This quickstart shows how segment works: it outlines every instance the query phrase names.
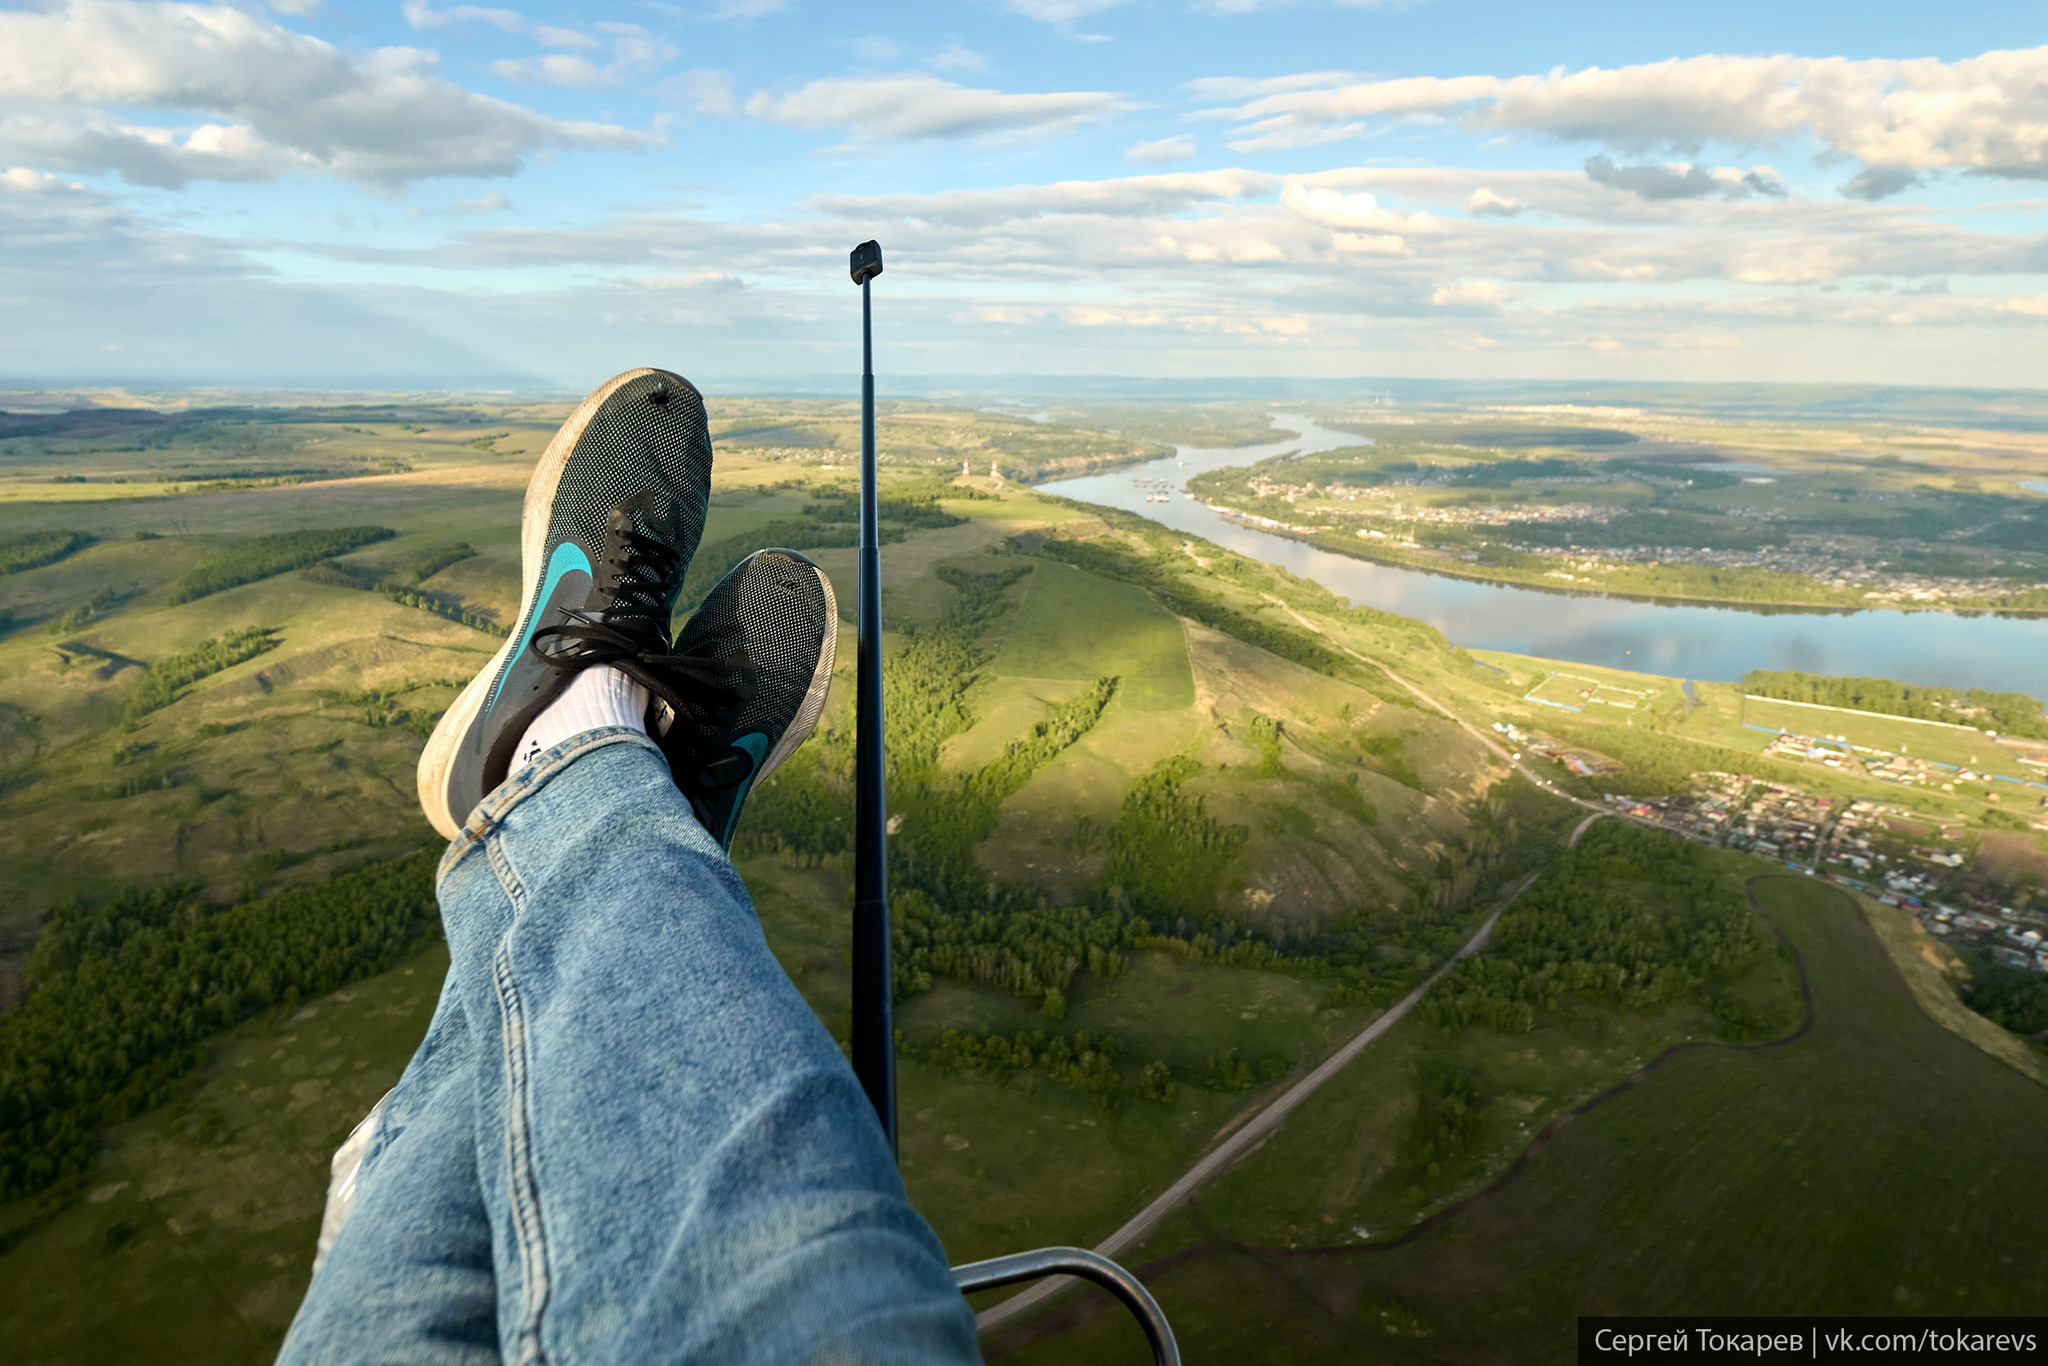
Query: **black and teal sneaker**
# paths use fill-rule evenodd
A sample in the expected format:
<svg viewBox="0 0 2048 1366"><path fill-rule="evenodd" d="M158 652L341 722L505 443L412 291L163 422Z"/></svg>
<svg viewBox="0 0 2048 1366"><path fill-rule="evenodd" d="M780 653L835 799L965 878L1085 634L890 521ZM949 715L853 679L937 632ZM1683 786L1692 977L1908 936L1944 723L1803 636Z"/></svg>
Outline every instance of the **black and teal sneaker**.
<svg viewBox="0 0 2048 1366"><path fill-rule="evenodd" d="M687 379L645 367L616 376L588 397L553 438L529 482L522 517L524 607L506 643L443 715L426 745L418 767L419 799L430 823L447 838L455 838L469 812L509 775L514 749L531 721L562 692L576 671L601 664L616 667L674 705L670 670L656 663L667 658L670 613L701 535L708 505L712 451L702 398ZM705 679L694 695L720 697L721 682Z"/></svg>
<svg viewBox="0 0 2048 1366"><path fill-rule="evenodd" d="M651 730L669 759L674 779L707 831L728 850L746 796L810 736L824 708L832 677L838 624L836 602L829 579L809 558L791 549L765 549L749 555L724 576L675 638L673 671L683 673L671 689L685 700Z"/></svg>

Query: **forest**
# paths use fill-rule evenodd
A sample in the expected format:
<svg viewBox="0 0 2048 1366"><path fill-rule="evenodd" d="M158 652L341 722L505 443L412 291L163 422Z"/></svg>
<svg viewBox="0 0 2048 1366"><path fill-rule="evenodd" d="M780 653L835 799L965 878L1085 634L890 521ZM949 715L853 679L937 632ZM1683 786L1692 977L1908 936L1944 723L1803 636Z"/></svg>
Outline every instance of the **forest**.
<svg viewBox="0 0 2048 1366"><path fill-rule="evenodd" d="M90 908L74 897L54 908L29 958L29 998L0 1019L0 1199L29 1194L88 1171L100 1148L100 1128L172 1099L178 1079L205 1061L199 1045L208 1037L266 1008L293 1011L301 1001L387 969L440 932L432 878L439 851L426 852L362 868L321 883L226 907L203 902L190 887L128 892Z"/></svg>
<svg viewBox="0 0 2048 1366"><path fill-rule="evenodd" d="M1716 998L1702 988L1746 970L1764 948L1764 937L1738 896L1719 881L1699 848L1680 838L1618 820L1593 825L1577 847L1560 856L1499 921L1487 950L1463 961L1446 976L1422 1007L1428 1020L1449 1031L1480 1025L1505 1033L1527 1033L1537 1025L1539 1011L1554 1009L1567 995L1636 1011L1703 994L1711 1009Z"/></svg>

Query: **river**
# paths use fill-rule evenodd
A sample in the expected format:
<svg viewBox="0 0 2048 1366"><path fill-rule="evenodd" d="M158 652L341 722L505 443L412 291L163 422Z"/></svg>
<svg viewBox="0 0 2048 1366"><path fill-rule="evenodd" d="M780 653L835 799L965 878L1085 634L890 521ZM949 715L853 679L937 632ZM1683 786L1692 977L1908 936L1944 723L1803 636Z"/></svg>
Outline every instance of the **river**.
<svg viewBox="0 0 2048 1366"><path fill-rule="evenodd" d="M1884 677L1925 684L2048 693L2048 619L1932 611L1809 612L1638 601L1599 594L1556 592L1477 581L1356 559L1251 528L1212 512L1185 492L1185 482L1199 473L1289 453L1322 451L1366 444L1363 437L1321 428L1299 414L1274 413L1275 424L1300 436L1259 446L1215 450L1182 446L1175 457L1040 486L1042 492L1123 509L1317 581L1355 604L1369 605L1430 623L1456 644L1679 677L1734 681L1751 669L1788 669ZM1167 502L1147 502L1161 480L1171 487Z"/></svg>

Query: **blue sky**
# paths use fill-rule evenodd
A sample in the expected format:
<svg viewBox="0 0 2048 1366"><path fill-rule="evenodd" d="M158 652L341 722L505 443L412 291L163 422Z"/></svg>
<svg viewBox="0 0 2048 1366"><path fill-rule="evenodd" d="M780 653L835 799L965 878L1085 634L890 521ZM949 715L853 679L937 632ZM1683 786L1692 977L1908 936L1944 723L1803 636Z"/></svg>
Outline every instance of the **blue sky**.
<svg viewBox="0 0 2048 1366"><path fill-rule="evenodd" d="M27 382L584 387L625 364L659 362L724 383L791 381L845 368L855 312L844 251L866 235L884 241L883 356L901 374L1762 379L2048 386L2048 13L2038 5L1534 5L1451 0L1373 6L1305 0L1009 0L858 7L807 0L627 0L608 8L273 0L268 6L60 0L0 7L0 374Z"/></svg>

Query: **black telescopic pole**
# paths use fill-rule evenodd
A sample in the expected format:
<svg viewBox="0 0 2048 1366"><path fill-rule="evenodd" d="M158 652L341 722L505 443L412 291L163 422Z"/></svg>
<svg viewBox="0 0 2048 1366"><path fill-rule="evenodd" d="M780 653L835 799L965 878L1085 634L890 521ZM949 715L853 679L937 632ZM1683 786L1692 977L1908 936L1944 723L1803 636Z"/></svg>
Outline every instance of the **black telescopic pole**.
<svg viewBox="0 0 2048 1366"><path fill-rule="evenodd" d="M869 281L883 270L879 245L871 240L853 249L850 260L851 277L862 289L863 319L862 435L859 517L856 738L856 853L852 956L852 1064L876 1112L893 1155L897 1145L892 1008L891 932L886 870L887 806L884 754L874 395L870 293Z"/></svg>

